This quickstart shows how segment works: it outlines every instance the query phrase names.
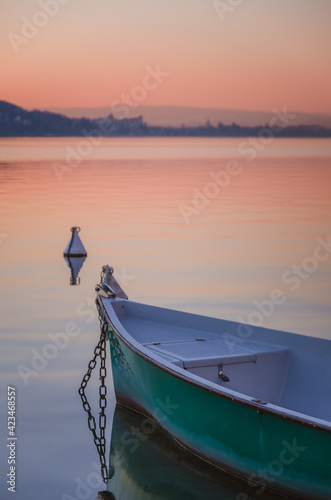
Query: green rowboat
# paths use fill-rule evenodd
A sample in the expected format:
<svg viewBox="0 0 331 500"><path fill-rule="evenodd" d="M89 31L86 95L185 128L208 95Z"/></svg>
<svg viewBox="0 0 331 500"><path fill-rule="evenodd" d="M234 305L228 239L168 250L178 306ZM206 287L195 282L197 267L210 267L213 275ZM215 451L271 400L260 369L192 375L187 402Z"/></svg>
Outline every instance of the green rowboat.
<svg viewBox="0 0 331 500"><path fill-rule="evenodd" d="M186 313L137 303L129 300L114 278L112 268L105 266L102 281L96 288L101 316L108 325L113 377L117 402L141 413L158 422L177 442L205 461L246 480L253 494L261 494L269 490L295 498L325 500L331 497L331 341Z"/></svg>

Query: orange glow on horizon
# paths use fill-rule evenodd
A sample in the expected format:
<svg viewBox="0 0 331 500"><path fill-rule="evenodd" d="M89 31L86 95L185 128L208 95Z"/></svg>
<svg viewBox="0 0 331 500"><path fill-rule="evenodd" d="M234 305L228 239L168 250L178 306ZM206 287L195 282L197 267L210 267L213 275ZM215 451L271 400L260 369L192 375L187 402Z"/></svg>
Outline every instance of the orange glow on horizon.
<svg viewBox="0 0 331 500"><path fill-rule="evenodd" d="M123 96L138 93L135 89L143 84L147 67L159 68L170 74L138 100L134 100L134 105L168 105L264 111L285 106L291 111L331 114L331 101L329 94L331 83L331 67L327 63L331 47L331 37L327 20L331 15L331 4L320 3L318 10L313 0L293 0L291 6L281 5L273 0L268 3L254 6L244 3L220 18L212 2L201 3L184 0L179 4L172 0L165 5L157 5L150 0L145 0L128 10L128 0L114 6L103 0L97 0L93 6L84 0L78 6L73 2L60 6L56 15L44 27L34 28L33 20L41 22L43 18L33 17L42 10L18 0L15 9L10 6L0 22L8 40L0 50L5 78L1 83L0 98L26 108L110 106L114 101L123 101ZM28 19L30 31L36 29L34 36L28 39L21 34L30 32L22 19Z"/></svg>

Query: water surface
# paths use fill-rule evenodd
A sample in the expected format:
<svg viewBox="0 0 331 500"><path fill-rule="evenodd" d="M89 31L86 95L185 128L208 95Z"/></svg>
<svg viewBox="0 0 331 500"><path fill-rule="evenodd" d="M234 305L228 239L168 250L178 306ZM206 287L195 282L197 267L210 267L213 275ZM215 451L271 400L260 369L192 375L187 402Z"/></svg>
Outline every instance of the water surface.
<svg viewBox="0 0 331 500"><path fill-rule="evenodd" d="M66 500L79 497L77 487L94 473L98 458L77 391L99 335L98 321L94 305L94 287L103 264L113 265L129 297L142 302L234 320L251 321L276 288L282 291L286 301L262 316L263 326L330 339L331 271L328 242L330 234L331 141L273 139L252 161L237 151L242 139L107 139L89 149L81 138L45 139L4 139L0 141L0 179L1 335L1 429L7 429L6 401L8 384L15 386L17 393L17 499L41 498ZM70 226L79 225L88 256L80 272L80 286L70 286L70 270L62 255L70 237ZM11 498L6 490L7 457L6 434L1 441L1 498ZM230 484L222 498L241 500L242 484ZM95 374L87 393L97 414L97 378ZM114 398L110 390L108 408L108 442L110 437ZM85 498L95 498L100 486L85 491ZM62 348L56 347L54 338L63 340ZM323 259L314 258L318 246ZM77 156L84 146L89 154Z"/></svg>

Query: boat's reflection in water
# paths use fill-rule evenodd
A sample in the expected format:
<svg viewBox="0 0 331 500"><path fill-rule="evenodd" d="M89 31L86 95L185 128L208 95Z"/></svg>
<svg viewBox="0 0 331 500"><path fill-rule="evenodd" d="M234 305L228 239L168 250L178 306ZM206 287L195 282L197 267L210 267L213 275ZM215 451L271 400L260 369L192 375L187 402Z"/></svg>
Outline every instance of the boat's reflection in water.
<svg viewBox="0 0 331 500"><path fill-rule="evenodd" d="M114 414L109 465L109 479L106 491L99 493L97 500L237 500L277 500L281 497L268 493L257 492L256 486L251 488L247 482L238 480L207 464L181 448L168 434L153 421L118 405Z"/></svg>

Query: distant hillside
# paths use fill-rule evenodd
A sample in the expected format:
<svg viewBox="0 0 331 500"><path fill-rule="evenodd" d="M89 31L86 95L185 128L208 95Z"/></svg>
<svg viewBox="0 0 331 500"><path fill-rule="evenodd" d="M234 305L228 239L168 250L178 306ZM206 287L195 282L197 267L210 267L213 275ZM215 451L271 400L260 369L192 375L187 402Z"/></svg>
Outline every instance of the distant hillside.
<svg viewBox="0 0 331 500"><path fill-rule="evenodd" d="M28 111L17 106L4 101L0 101L0 136L5 137L16 137L73 136L93 135L95 133L105 136L121 135L123 136L136 135L144 135L145 131L141 116L134 119L117 120L112 117L105 119L93 120L85 118L69 118L63 115L39 110Z"/></svg>
<svg viewBox="0 0 331 500"><path fill-rule="evenodd" d="M331 137L331 129L317 125L295 125L293 115L290 121L285 113L275 114L272 120L262 122L254 126L243 126L235 123L227 124L220 122L213 124L207 121L204 125L174 126L155 126L144 123L142 116L133 118L117 119L110 115L104 118L70 118L63 115L46 111L33 110L29 111L4 101L0 101L0 137L64 137L81 136L132 137L268 137L275 135L279 137ZM265 124L269 122L276 127L274 133L272 127Z"/></svg>

